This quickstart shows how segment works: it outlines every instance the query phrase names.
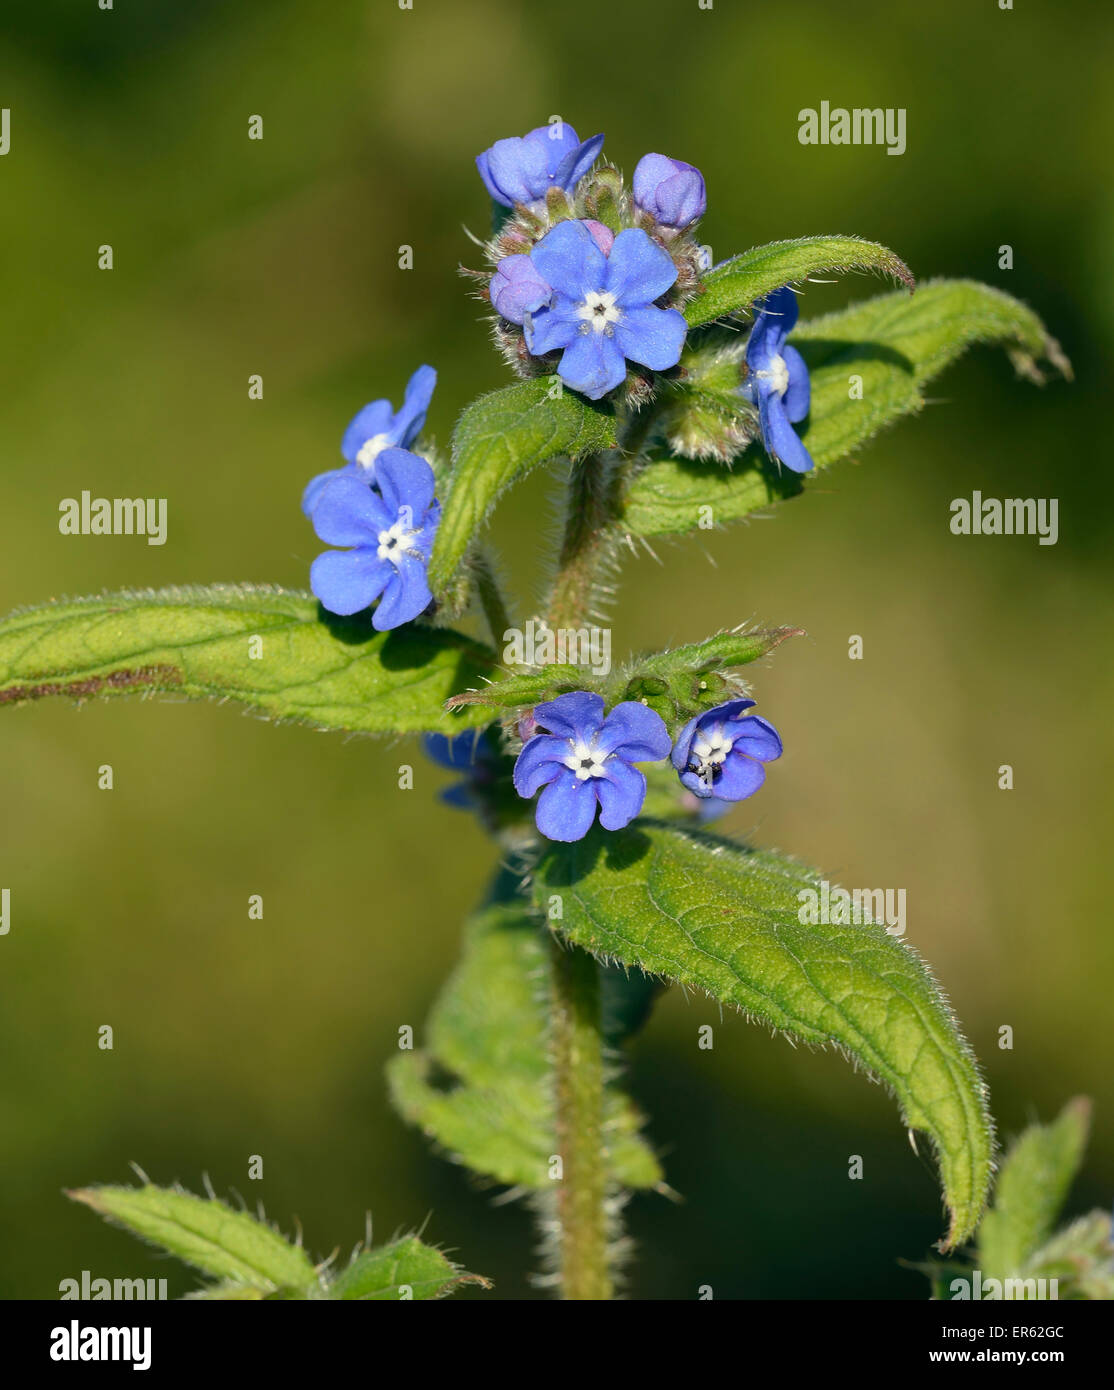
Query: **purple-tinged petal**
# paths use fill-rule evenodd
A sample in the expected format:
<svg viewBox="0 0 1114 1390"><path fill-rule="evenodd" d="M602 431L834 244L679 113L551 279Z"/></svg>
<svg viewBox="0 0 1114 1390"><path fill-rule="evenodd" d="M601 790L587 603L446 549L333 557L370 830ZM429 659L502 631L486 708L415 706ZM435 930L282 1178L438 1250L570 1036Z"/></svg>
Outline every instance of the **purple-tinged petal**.
<svg viewBox="0 0 1114 1390"><path fill-rule="evenodd" d="M633 175L632 186L635 202L664 225L679 229L689 226L703 215L706 209L706 192L703 176L695 166L657 154L649 154L640 160Z"/></svg>
<svg viewBox="0 0 1114 1390"><path fill-rule="evenodd" d="M382 500L367 483L349 475L342 475L327 483L322 489L313 510L312 521L317 536L331 546L377 546L379 533L394 523L395 515L389 514Z"/></svg>
<svg viewBox="0 0 1114 1390"><path fill-rule="evenodd" d="M763 443L767 453L792 471L799 473L810 471L813 467L813 460L788 421L782 399L774 391L761 394L759 406Z"/></svg>
<svg viewBox="0 0 1114 1390"><path fill-rule="evenodd" d="M797 423L805 419L810 410L810 378L807 365L799 352L793 346L787 345L782 348L782 356L789 373L789 384L784 396L783 401L788 420L792 423Z"/></svg>
<svg viewBox="0 0 1114 1390"><path fill-rule="evenodd" d="M514 254L500 261L495 274L491 279L489 292L492 305L499 314L510 322L522 324L526 316L542 308L553 296L552 288L538 274L528 254Z"/></svg>
<svg viewBox="0 0 1114 1390"><path fill-rule="evenodd" d="M577 302L582 301L589 291L601 289L609 262L596 244L589 229L580 220L565 220L557 224L532 248L530 255L537 273L558 293Z"/></svg>
<svg viewBox="0 0 1114 1390"><path fill-rule="evenodd" d="M382 436L385 442L396 442L391 435L395 417L390 401L382 399L373 401L362 407L345 430L341 445L342 456L350 463L356 463L361 449L370 441Z"/></svg>
<svg viewBox="0 0 1114 1390"><path fill-rule="evenodd" d="M638 769L616 757L607 760L603 777L592 779L600 806L600 824L609 831L622 829L639 814L645 799L646 791L646 779Z"/></svg>
<svg viewBox="0 0 1114 1390"><path fill-rule="evenodd" d="M675 309L662 310L652 305L625 310L622 318L615 326L615 340L626 358L657 371L668 370L679 362L687 331L687 324L682 314Z"/></svg>
<svg viewBox="0 0 1114 1390"><path fill-rule="evenodd" d="M522 139L523 144L540 151L548 179L553 181L562 163L580 148L579 138L573 127L562 121L555 121L529 131Z"/></svg>
<svg viewBox="0 0 1114 1390"><path fill-rule="evenodd" d="M589 231L596 244L605 256L609 254L614 242L615 234L609 227L593 219L583 219L583 224Z"/></svg>
<svg viewBox="0 0 1114 1390"><path fill-rule="evenodd" d="M434 499L435 480L430 464L419 456L401 448L387 448L378 458L376 464L376 482L393 524L405 507L409 509L413 529L421 527Z"/></svg>
<svg viewBox="0 0 1114 1390"><path fill-rule="evenodd" d="M624 307L649 304L667 291L676 281L678 272L672 258L640 228L628 228L617 234L606 264L606 287Z"/></svg>
<svg viewBox="0 0 1114 1390"><path fill-rule="evenodd" d="M626 365L623 354L614 337L593 331L576 337L565 350L558 365L558 374L564 383L593 400L597 400L622 383L626 375Z"/></svg>
<svg viewBox="0 0 1114 1390"><path fill-rule="evenodd" d="M338 615L346 616L365 610L380 594L394 576L393 566L379 559L374 549L360 548L346 551L333 550L324 552L313 561L310 570L311 590L327 610Z"/></svg>
<svg viewBox="0 0 1114 1390"><path fill-rule="evenodd" d="M416 618L429 606L433 596L428 584L425 562L404 552L396 561L386 562L393 572L383 590L381 599L372 616L373 625L379 632L394 629Z"/></svg>
<svg viewBox="0 0 1114 1390"><path fill-rule="evenodd" d="M538 799L535 818L538 829L547 839L564 842L572 842L583 838L591 826L595 815L597 803L595 790L592 784L596 779L580 780L566 768L565 774L546 786Z"/></svg>
<svg viewBox="0 0 1114 1390"><path fill-rule="evenodd" d="M624 701L614 707L607 716L595 745L601 750L614 753L626 763L663 760L670 753L671 741L666 725L659 714L637 701Z"/></svg>
<svg viewBox="0 0 1114 1390"><path fill-rule="evenodd" d="M557 737L588 740L597 733L604 720L604 702L602 696L594 692L571 692L535 706L534 717L537 725Z"/></svg>
<svg viewBox="0 0 1114 1390"><path fill-rule="evenodd" d="M486 153L485 163L481 165L478 158L477 165L491 196L507 207L517 202L529 203L543 196L549 183L546 148L540 142L519 136L497 141Z"/></svg>
<svg viewBox="0 0 1114 1390"><path fill-rule="evenodd" d="M567 738L547 735L537 735L524 746L515 763L512 778L515 789L520 796L526 798L531 796L542 786L555 779L565 765L563 760L569 754L570 746Z"/></svg>

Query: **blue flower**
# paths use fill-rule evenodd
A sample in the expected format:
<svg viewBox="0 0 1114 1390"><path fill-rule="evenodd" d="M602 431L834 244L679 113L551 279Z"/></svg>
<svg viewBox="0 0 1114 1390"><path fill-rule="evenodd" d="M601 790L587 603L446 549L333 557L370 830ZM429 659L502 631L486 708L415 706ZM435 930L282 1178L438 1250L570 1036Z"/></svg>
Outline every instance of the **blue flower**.
<svg viewBox="0 0 1114 1390"><path fill-rule="evenodd" d="M791 426L808 416L810 405L810 382L808 369L800 353L784 341L799 317L797 299L792 289L784 287L767 296L757 314L746 348L746 360L750 372L743 386L743 394L758 407L763 444L768 454L794 472L803 473L813 469L813 459Z"/></svg>
<svg viewBox="0 0 1114 1390"><path fill-rule="evenodd" d="M596 400L625 380L627 359L659 372L678 363L687 330L683 315L675 309L660 309L652 303L674 284L678 271L670 256L641 229L625 229L617 235L606 256L589 228L579 220L560 221L529 252L533 267L554 292L549 306L532 313L525 321L526 346L535 357L563 348L557 371L564 384Z"/></svg>
<svg viewBox="0 0 1114 1390"><path fill-rule="evenodd" d="M698 797L730 801L744 800L758 790L765 778L764 763L781 757L782 745L777 731L763 718L743 714L756 703L749 699L737 699L716 707L690 720L681 731L674 745L671 760L684 786Z"/></svg>
<svg viewBox="0 0 1114 1390"><path fill-rule="evenodd" d="M476 788L493 781L499 760L499 752L488 730L469 729L451 737L436 732L422 735L423 752L433 761L442 767L466 773L464 780L441 791L439 795L445 803L461 809L473 809L476 804Z"/></svg>
<svg viewBox="0 0 1114 1390"><path fill-rule="evenodd" d="M635 203L663 225L680 230L686 228L703 216L706 209L705 181L696 166L652 152L641 159L635 169L632 180L632 189Z"/></svg>
<svg viewBox="0 0 1114 1390"><path fill-rule="evenodd" d="M403 405L396 414L387 399L373 401L363 407L348 426L342 439L341 452L348 465L316 475L303 492L302 511L311 518L319 496L327 483L338 477L352 476L374 486L375 480L375 462L381 452L388 447L408 448L421 432L436 383L436 370L423 364L411 377L407 385Z"/></svg>
<svg viewBox="0 0 1114 1390"><path fill-rule="evenodd" d="M325 484L311 517L317 536L328 544L352 548L326 551L314 560L310 573L312 590L327 610L343 616L359 612L379 599L371 621L380 632L397 627L421 614L432 600L426 570L440 515L440 506L434 497L434 475L427 461L401 448L386 448L376 463L376 491L355 477L341 476Z"/></svg>
<svg viewBox="0 0 1114 1390"><path fill-rule="evenodd" d="M592 166L602 147L605 137L601 134L581 143L574 129L564 122L555 122L533 130L523 137L502 139L477 157L476 162L481 177L492 199L509 208L516 203L528 205L544 198L550 186L570 191Z"/></svg>
<svg viewBox="0 0 1114 1390"><path fill-rule="evenodd" d="M639 812L646 796L646 779L632 763L661 760L669 754L670 738L662 717L637 701L618 703L605 718L603 697L595 693L574 692L536 706L534 716L542 731L529 740L518 757L513 772L514 787L526 799L544 787L536 808L536 825L541 834L552 840L570 842L582 839L592 824L599 804L601 825L608 830L623 829Z"/></svg>

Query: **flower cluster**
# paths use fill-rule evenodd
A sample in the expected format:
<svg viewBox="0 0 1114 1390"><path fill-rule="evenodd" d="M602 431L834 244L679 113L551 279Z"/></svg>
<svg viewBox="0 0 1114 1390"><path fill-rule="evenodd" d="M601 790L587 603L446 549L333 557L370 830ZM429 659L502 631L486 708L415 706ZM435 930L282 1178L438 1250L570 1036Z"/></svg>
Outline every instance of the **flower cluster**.
<svg viewBox="0 0 1114 1390"><path fill-rule="evenodd" d="M535 707L532 718L533 731L516 760L512 779L519 795L528 799L541 789L536 808L536 825L541 834L555 841L581 840L593 823L598 807L600 824L607 830L622 829L639 814L646 796L646 778L634 764L671 759L684 787L701 801L721 803L742 800L757 791L766 776L763 764L779 757L783 748L775 728L762 718L745 714L755 701L738 698L703 713L685 725L674 743L661 716L637 701L620 702L607 715L601 695L574 691Z"/></svg>
<svg viewBox="0 0 1114 1390"><path fill-rule="evenodd" d="M310 573L312 591L328 611L342 616L360 612L378 600L371 622L378 631L393 629L421 615L433 600L425 573L441 513L430 463L407 448L421 432L436 380L434 369L423 365L409 380L402 408L396 413L387 399L370 402L355 416L344 434L341 450L346 465L315 477L303 492L302 507L321 541L347 549L329 550L315 558Z"/></svg>
<svg viewBox="0 0 1114 1390"><path fill-rule="evenodd" d="M696 167L660 154L648 154L637 165L629 192L615 168L591 169L604 144L602 135L582 143L569 125L557 121L517 139L500 140L476 159L481 177L500 209L512 209L486 248L495 274L480 276L496 315L495 336L512 366L525 376L556 371L566 386L596 400L626 384L627 399L638 405L653 392L653 374L677 367L687 330L680 308L699 286L702 252L690 232L707 207L704 180Z"/></svg>

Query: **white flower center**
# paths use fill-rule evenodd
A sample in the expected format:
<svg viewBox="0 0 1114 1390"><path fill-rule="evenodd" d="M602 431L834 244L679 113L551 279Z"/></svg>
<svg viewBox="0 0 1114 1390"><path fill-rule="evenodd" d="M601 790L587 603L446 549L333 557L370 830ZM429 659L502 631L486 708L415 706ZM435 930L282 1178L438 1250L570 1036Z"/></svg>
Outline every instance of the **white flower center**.
<svg viewBox="0 0 1114 1390"><path fill-rule="evenodd" d="M606 333L610 336L613 332L612 325L621 319L622 313L616 302L614 293L589 291L576 310L577 317L583 321L580 328L581 333Z"/></svg>
<svg viewBox="0 0 1114 1390"><path fill-rule="evenodd" d="M368 439L359 450L356 456L356 462L365 469L370 469L381 452L391 444L391 437L385 433L380 433Z"/></svg>
<svg viewBox="0 0 1114 1390"><path fill-rule="evenodd" d="M781 397L785 395L789 385L789 372L787 364L782 356L778 355L772 359L769 369L759 370L754 373L757 378L770 380L774 391Z"/></svg>
<svg viewBox="0 0 1114 1390"><path fill-rule="evenodd" d="M733 747L733 741L720 726L707 731L698 732L690 748L689 768L709 787L714 779L716 769L722 766Z"/></svg>
<svg viewBox="0 0 1114 1390"><path fill-rule="evenodd" d="M589 746L580 739L572 747L568 755L563 759L565 766L573 770L578 780L586 781L590 778L605 776L603 766L610 754Z"/></svg>
<svg viewBox="0 0 1114 1390"><path fill-rule="evenodd" d="M400 518L388 529L380 532L378 536L378 558L388 560L397 566L403 554L410 553L410 541L419 532Z"/></svg>

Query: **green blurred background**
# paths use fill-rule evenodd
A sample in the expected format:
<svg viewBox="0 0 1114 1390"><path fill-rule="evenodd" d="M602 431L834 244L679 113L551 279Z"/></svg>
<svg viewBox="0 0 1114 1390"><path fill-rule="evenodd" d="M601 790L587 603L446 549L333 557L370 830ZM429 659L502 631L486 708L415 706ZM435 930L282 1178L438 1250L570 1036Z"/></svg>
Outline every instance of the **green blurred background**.
<svg viewBox="0 0 1114 1390"><path fill-rule="evenodd" d="M753 618L806 627L755 679L788 750L758 797L733 811L729 829L798 855L850 885L907 888L910 941L932 962L984 1064L1005 1135L1083 1091L1097 1098L1096 1133L1073 1209L1111 1199L1109 842L1111 475L1100 432L1112 333L1109 79L1114 32L1099 8L948 0L929 6L610 0L416 0L412 12L383 0L83 4L44 0L5 9L0 57L0 105L11 107L11 152L0 161L1 608L114 587L247 579L303 586L316 543L297 506L305 479L337 461L340 432L361 403L400 390L420 361L441 372L430 424L443 444L465 402L506 379L456 265L478 259L462 228L484 233L489 214L473 155L558 113L628 170L649 149L699 163L711 193L703 235L719 258L765 240L824 232L857 233L893 245L919 274L982 277L1030 302L1073 358L1078 379L1041 390L1016 382L1003 355L979 349L941 379L920 419L904 422L769 518L630 563L614 614L617 646L664 645ZM524 1207L496 1204L392 1115L382 1077L402 1023L417 1029L456 955L459 923L488 878L493 852L473 822L434 799L443 778L415 748L271 727L221 707L125 702L25 707L2 717L2 884L12 890L12 932L0 942L0 1294L52 1298L62 1277L168 1275L173 1295L195 1281L62 1197L62 1187L128 1179L132 1159L156 1181L237 1189L321 1253L356 1242L370 1208L378 1237L419 1223L497 1282L496 1298L531 1298L534 1235ZM924 1297L924 1280L895 1261L923 1259L944 1225L931 1162L911 1152L892 1101L834 1055L809 1053L674 991L635 1046L631 1081L683 1204L644 1195L628 1211L641 1254L630 1285L635 1297L847 1297ZM991 496L1059 496L1061 539L952 537L947 505L976 487ZM88 488L96 495L168 497L169 541L58 535L58 501ZM798 145L797 110L821 103L907 108L908 152ZM555 481L540 475L507 497L495 521L502 557L524 600L536 596ZM806 317L884 287L857 279L807 290ZM416 791L395 790L401 762L416 764ZM715 1051L697 1050L697 1026L717 1023ZM97 791L99 764L114 765L116 789ZM848 1155L863 1155L865 1180L847 1181ZM265 920L247 920L250 893L264 895ZM848 635L864 636L865 660L847 660ZM100 1024L114 1025L115 1050L97 1050ZM264 1181L247 1181L249 1155L264 1156ZM1004 762L1015 766L1016 790L996 789ZM249 374L263 374L264 400L247 400ZM114 246L113 272L96 269L100 244ZM414 247L413 271L396 268L401 244Z"/></svg>

